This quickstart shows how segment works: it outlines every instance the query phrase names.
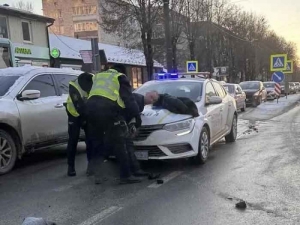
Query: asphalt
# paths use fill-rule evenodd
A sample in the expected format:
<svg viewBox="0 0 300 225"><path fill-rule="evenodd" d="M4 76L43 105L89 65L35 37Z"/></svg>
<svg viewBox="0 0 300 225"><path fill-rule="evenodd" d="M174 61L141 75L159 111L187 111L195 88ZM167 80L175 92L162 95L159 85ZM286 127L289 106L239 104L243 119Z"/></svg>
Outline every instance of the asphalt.
<svg viewBox="0 0 300 225"><path fill-rule="evenodd" d="M163 173L164 184L158 185L153 181L145 179L142 183L131 185L117 185L117 166L112 162L108 164L105 173L110 179L102 185L94 185L92 179L85 176L86 158L83 145L79 145L79 152L76 159L77 176L72 178L66 176L66 159L65 146L34 153L18 163L17 168L9 174L0 177L0 225L20 225L26 216L42 217L51 220L63 225L116 225L198 225L281 224L300 224L300 165L299 161L300 109L296 99L289 111L285 110L262 120L253 118L258 109L248 109L248 112L240 117L245 119L239 122L239 133L237 141L231 145L221 141L213 147L208 162L202 166L191 165L188 160L179 160L168 162L152 162L142 163L145 170ZM236 209L235 204L244 200L248 206L245 210ZM248 116L252 121L246 120Z"/></svg>

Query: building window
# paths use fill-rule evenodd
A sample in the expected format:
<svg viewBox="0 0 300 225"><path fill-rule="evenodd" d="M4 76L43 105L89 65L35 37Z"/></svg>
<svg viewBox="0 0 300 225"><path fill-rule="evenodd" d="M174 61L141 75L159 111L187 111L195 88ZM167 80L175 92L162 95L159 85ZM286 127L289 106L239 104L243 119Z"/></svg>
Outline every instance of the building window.
<svg viewBox="0 0 300 225"><path fill-rule="evenodd" d="M97 22L81 22L79 23L74 23L74 28L75 32L90 31L96 31L98 30L98 26Z"/></svg>
<svg viewBox="0 0 300 225"><path fill-rule="evenodd" d="M96 14L97 12L97 7L95 6L79 6L77 7L73 7L73 14L76 15L89 15Z"/></svg>
<svg viewBox="0 0 300 225"><path fill-rule="evenodd" d="M143 82L142 81L142 72L141 68L137 67L132 67L132 85L134 89L135 89L141 86Z"/></svg>
<svg viewBox="0 0 300 225"><path fill-rule="evenodd" d="M8 38L8 30L7 21L6 17L0 17L0 37L3 38Z"/></svg>
<svg viewBox="0 0 300 225"><path fill-rule="evenodd" d="M23 40L27 42L31 42L32 41L31 38L31 29L30 29L31 27L29 22L24 22L23 20L22 24L23 38Z"/></svg>

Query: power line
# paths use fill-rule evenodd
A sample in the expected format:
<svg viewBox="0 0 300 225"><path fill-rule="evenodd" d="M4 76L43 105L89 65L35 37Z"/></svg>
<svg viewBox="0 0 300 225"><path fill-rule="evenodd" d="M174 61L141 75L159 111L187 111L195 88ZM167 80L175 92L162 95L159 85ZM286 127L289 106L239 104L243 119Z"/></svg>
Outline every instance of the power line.
<svg viewBox="0 0 300 225"><path fill-rule="evenodd" d="M80 53L79 52L71 47L62 40L61 39L51 28L50 26L50 29L52 32L57 38L59 40L66 46L70 49L76 52L76 53Z"/></svg>

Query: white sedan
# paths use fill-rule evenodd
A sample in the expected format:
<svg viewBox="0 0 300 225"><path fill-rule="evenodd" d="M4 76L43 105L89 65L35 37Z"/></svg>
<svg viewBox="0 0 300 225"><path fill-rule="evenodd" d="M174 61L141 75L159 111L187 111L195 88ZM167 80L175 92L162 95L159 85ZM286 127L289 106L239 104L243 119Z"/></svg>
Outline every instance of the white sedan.
<svg viewBox="0 0 300 225"><path fill-rule="evenodd" d="M194 101L199 111L199 117L194 118L189 115L184 115L174 114L165 109L155 108L152 105L146 106L142 114L142 125L135 140L135 154L139 160L155 159L160 160L192 157L196 162L201 164L205 163L208 157L210 146L225 137L226 142L235 142L237 134L237 110L235 100L224 89L217 80L206 79L180 78L182 79L162 80L149 81L136 90L135 93L143 94L154 90L161 94L166 93L178 97L188 97Z"/></svg>

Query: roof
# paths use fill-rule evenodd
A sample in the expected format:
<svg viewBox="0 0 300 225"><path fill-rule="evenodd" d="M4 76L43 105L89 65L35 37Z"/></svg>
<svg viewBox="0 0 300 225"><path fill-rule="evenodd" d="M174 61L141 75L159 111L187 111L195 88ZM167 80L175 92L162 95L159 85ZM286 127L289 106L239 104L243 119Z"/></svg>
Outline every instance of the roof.
<svg viewBox="0 0 300 225"><path fill-rule="evenodd" d="M131 65L146 66L146 62L144 54L142 51L134 49L130 49L118 46L100 43L99 44L99 50L104 50L108 63L115 63ZM80 53L80 50L91 50L91 41L83 40L65 36L53 34L49 34L50 48L58 48L61 53L60 58L77 59L82 60ZM163 65L154 60L154 67L159 68L163 68Z"/></svg>
<svg viewBox="0 0 300 225"><path fill-rule="evenodd" d="M8 15L16 17L21 16L32 19L35 19L41 21L41 22L52 23L56 20L55 19L32 13L32 12L15 8L10 6L6 6L0 5L0 14Z"/></svg>
<svg viewBox="0 0 300 225"><path fill-rule="evenodd" d="M40 67L30 66L24 65L26 66L16 67L11 67L3 69L0 69L0 76L25 76L29 73L34 70L38 73L46 72L50 72L55 73L55 72L60 73L64 71L68 72L72 74L79 74L83 72L81 71L69 69L54 68L46 67Z"/></svg>

